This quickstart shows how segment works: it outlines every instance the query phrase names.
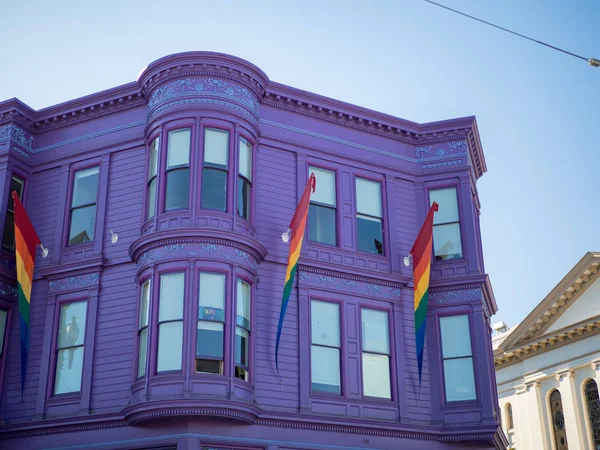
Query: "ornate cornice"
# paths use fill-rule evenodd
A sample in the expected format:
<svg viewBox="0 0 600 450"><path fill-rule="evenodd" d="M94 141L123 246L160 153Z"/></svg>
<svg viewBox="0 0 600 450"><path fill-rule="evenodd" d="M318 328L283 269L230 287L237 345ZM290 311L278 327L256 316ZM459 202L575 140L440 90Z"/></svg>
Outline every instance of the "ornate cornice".
<svg viewBox="0 0 600 450"><path fill-rule="evenodd" d="M63 278L59 278L56 276L47 277L52 281L49 281L49 288L50 292L60 292L80 289L94 286L98 286L100 275L99 273L93 273L89 274L80 275Z"/></svg>
<svg viewBox="0 0 600 450"><path fill-rule="evenodd" d="M387 283L386 287L383 283L378 281L369 283L362 281L358 281L346 278L329 276L321 274L309 273L302 268L305 266L301 266L299 283L321 289L339 291L347 294L398 300L401 296L401 289L400 284L389 286L393 283Z"/></svg>
<svg viewBox="0 0 600 450"><path fill-rule="evenodd" d="M0 142L7 141L11 141L21 146L26 149L31 151L33 143L33 136L25 130L14 123L11 123L6 125L0 126ZM28 154L25 153L24 156L28 158Z"/></svg>
<svg viewBox="0 0 600 450"><path fill-rule="evenodd" d="M172 420L176 418L209 417L209 418L234 420L248 425L255 424L260 413L260 409L254 406L242 403L229 401L223 401L221 406L207 406L195 405L186 406L185 404L177 405L172 402L158 402L142 403L126 408L125 412L125 418L130 425L134 425L161 420ZM185 400L180 403L186 403Z"/></svg>
<svg viewBox="0 0 600 450"><path fill-rule="evenodd" d="M358 275L354 275L344 272L340 272L325 269L306 264L298 264L297 272L305 272L309 274L314 274L319 276L330 277L353 281L365 284L375 284L396 289L404 288L410 279L408 277L404 280L394 281L390 281L390 274L382 275L386 278L378 278Z"/></svg>

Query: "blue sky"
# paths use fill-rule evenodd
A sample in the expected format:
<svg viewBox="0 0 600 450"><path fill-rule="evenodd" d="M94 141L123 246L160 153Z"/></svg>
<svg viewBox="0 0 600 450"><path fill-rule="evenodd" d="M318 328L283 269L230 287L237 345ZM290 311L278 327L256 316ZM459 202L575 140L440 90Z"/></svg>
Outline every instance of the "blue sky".
<svg viewBox="0 0 600 450"><path fill-rule="evenodd" d="M460 16L420 0L377 1L190 1L164 2L107 0L101 2L63 1L33 1L4 4L0 18L1 63L0 68L0 100L15 97L37 109L133 81L144 66L167 54L192 50L220 51L242 57L262 68L272 80L418 122L425 122L476 114L489 170L478 183L482 206L482 230L485 260L500 310L494 320L504 320L511 325L518 323L560 280L587 251L600 251L598 174L600 166L600 68ZM593 0L570 2L562 0L439 0L440 3L588 57L600 58L600 2Z"/></svg>

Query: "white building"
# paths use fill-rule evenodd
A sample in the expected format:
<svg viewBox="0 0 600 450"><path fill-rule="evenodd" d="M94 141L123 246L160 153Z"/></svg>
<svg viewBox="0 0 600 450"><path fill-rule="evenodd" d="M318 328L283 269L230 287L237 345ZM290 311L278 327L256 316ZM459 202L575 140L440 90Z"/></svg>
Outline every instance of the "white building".
<svg viewBox="0 0 600 450"><path fill-rule="evenodd" d="M600 449L600 405L598 391L600 374L600 253L587 253L520 325L509 330L501 323L493 326L500 333L493 339L495 365L499 398L502 414L502 426L511 444L510 448L521 450L571 450Z"/></svg>

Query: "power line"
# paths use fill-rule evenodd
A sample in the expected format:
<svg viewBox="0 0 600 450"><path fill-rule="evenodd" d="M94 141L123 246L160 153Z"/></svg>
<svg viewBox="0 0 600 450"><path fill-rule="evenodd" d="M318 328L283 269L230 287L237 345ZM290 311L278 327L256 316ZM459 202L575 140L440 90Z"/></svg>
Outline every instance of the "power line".
<svg viewBox="0 0 600 450"><path fill-rule="evenodd" d="M588 62L591 66L596 67L600 67L600 60L593 58L587 58L557 47L513 31L494 24L470 15L435 2L431 0L423 0L426 2L453 12L485 24L520 37L539 44L583 60Z"/></svg>

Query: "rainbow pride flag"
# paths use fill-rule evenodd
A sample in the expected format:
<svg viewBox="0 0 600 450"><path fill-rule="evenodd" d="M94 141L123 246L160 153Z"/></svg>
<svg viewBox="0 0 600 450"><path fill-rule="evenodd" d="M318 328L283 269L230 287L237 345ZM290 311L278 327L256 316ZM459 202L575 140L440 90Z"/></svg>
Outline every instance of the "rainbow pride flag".
<svg viewBox="0 0 600 450"><path fill-rule="evenodd" d="M279 320L276 340L275 359L277 372L279 373L278 364L278 352L283 323L297 268L297 263L299 258L308 214L311 189L314 194L316 187L316 177L312 173L305 188L299 203L286 233L282 235L283 242L288 242L291 233L291 241L289 251L287 268Z"/></svg>
<svg viewBox="0 0 600 450"><path fill-rule="evenodd" d="M415 241L410 253L413 257L414 283L415 334L419 376L419 381L421 380L426 324L426 318L428 302L431 261L433 234L433 225L434 213L439 207L437 203L433 202L424 222Z"/></svg>
<svg viewBox="0 0 600 450"><path fill-rule="evenodd" d="M36 245L41 243L33 227L27 214L20 201L16 191L12 191L12 195L14 207L15 245L16 267L18 287L18 303L20 314L21 365L21 372L22 392L24 387L28 349L28 335L30 304L34 268L36 252Z"/></svg>

